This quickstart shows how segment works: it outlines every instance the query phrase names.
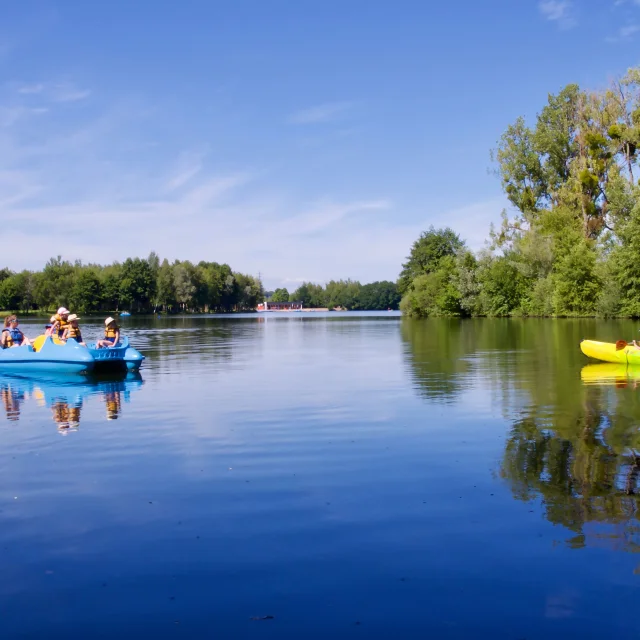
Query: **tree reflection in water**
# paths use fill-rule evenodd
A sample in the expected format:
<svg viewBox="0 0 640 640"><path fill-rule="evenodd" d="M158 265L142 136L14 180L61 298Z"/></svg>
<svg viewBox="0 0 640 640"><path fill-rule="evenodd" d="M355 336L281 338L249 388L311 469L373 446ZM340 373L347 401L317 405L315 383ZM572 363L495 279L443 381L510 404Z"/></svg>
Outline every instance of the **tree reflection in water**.
<svg viewBox="0 0 640 640"><path fill-rule="evenodd" d="M434 319L425 322L403 321L402 333L409 370L419 393L425 400L464 404L466 388L483 388L510 424L499 473L517 501L540 501L548 522L566 527L573 535L568 535L565 542L572 547L601 546L632 552L640 551L640 430L640 371L621 365L589 365L577 348L581 337L594 334L598 328L589 323L541 321L442 321ZM632 335L636 327L605 326L613 335Z"/></svg>
<svg viewBox="0 0 640 640"><path fill-rule="evenodd" d="M606 546L633 552L640 550L639 506L640 440L639 424L640 408L637 395L633 391L640 377L640 371L608 365L589 365L582 370L582 385L570 393L558 395L566 399L541 415L532 408L513 421L506 444L500 473L518 500L542 499L546 518L554 524L560 524L576 534L566 542L573 547Z"/></svg>

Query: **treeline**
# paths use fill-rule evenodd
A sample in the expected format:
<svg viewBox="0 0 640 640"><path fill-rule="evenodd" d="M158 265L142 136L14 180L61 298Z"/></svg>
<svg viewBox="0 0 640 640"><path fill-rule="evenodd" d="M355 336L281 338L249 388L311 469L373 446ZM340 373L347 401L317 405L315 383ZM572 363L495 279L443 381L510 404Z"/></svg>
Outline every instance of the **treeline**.
<svg viewBox="0 0 640 640"><path fill-rule="evenodd" d="M492 229L489 248L476 254L468 250L462 240L449 229L429 229L414 243L397 285L403 295L401 308L410 315L480 316L640 316L640 188L635 176L640 140L640 68L635 68L603 91L584 91L572 83L556 95L551 95L531 127L521 117L508 127L492 155L506 196L517 212L510 217L504 212L501 228Z"/></svg>
<svg viewBox="0 0 640 640"><path fill-rule="evenodd" d="M290 294L286 288L277 289L269 299L274 302L301 301L304 308L340 308L348 310L398 310L401 297L396 284L389 281L375 282L363 285L356 281L348 280L332 281L324 286L312 283L304 283Z"/></svg>
<svg viewBox="0 0 640 640"><path fill-rule="evenodd" d="M253 310L263 298L263 289L259 280L251 276L235 272L227 265L204 261L194 264L188 261L162 261L152 252L147 259L132 258L106 266L65 261L59 257L50 259L42 271L24 271L15 273L7 269L0 269L0 308L27 312L31 310L48 311L63 305L78 313L127 310L139 313L160 311L169 312L187 311L210 312L223 312Z"/></svg>

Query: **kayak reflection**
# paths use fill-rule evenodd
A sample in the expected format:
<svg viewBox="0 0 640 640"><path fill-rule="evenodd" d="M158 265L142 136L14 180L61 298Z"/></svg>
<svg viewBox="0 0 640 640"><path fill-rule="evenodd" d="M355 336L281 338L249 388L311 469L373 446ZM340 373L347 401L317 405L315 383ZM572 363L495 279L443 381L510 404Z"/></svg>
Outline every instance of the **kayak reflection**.
<svg viewBox="0 0 640 640"><path fill-rule="evenodd" d="M640 366L630 366L623 364L616 364L605 363L601 364L592 364L584 366L581 371L581 381L586 384L613 385L620 387L630 386L636 388L640 383Z"/></svg>
<svg viewBox="0 0 640 640"><path fill-rule="evenodd" d="M0 377L0 395L8 421L18 422L24 402L33 401L40 407L48 407L51 411L53 420L61 433L77 430L81 421L82 409L89 398L94 395L104 401L106 420L116 420L121 414L123 402L129 402L131 391L139 388L144 384L139 372L127 372L110 376L90 377L65 376L61 375L56 377L48 376L28 377L7 375Z"/></svg>

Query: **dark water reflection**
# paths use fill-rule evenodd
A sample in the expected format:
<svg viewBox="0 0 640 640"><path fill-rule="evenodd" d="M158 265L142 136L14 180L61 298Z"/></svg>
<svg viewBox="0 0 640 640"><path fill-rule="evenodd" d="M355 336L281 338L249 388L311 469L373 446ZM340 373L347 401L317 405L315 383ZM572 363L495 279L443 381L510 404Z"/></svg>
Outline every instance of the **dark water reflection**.
<svg viewBox="0 0 640 640"><path fill-rule="evenodd" d="M588 364L577 349L581 336L597 336L614 341L620 336L632 336L638 327L628 322L597 324L592 321L435 321L420 323L404 323L402 330L417 387L425 398L464 403L464 393L481 384L501 408L509 427L499 474L519 501L540 503L548 521L567 528L566 543L574 549L589 545L633 552L640 550L640 528L638 523L640 458L640 369L613 364Z"/></svg>
<svg viewBox="0 0 640 640"><path fill-rule="evenodd" d="M115 375L90 376L54 375L50 373L45 376L20 376L8 374L0 376L0 402L3 407L8 421L16 422L20 420L22 405L26 402L31 402L40 407L47 407L51 412L54 421L62 434L80 427L82 408L89 398L96 397L104 404L106 420L114 420L118 418L122 410L123 403L129 403L131 392L144 384L140 372L129 372Z"/></svg>
<svg viewBox="0 0 640 640"><path fill-rule="evenodd" d="M124 330L147 357L141 375L114 379L0 378L0 502L0 636L39 638L135 637L180 638L568 638L637 637L640 630L636 615L640 441L640 370L589 364L577 348L580 338L631 339L638 327L630 322L523 320L409 321L392 314L273 315L265 316L127 320ZM88 339L101 330L85 322Z"/></svg>

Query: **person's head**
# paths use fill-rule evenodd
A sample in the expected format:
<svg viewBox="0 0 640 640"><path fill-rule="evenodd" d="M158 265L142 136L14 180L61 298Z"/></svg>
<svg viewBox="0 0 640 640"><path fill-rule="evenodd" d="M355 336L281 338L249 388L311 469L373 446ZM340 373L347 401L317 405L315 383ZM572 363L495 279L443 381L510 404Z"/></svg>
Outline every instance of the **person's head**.
<svg viewBox="0 0 640 640"><path fill-rule="evenodd" d="M105 319L105 326L108 328L114 328L117 326L116 323L115 319L113 317L109 317Z"/></svg>
<svg viewBox="0 0 640 640"><path fill-rule="evenodd" d="M62 318L67 319L69 315L69 310L64 307L60 307L57 312L57 315L61 317Z"/></svg>
<svg viewBox="0 0 640 640"><path fill-rule="evenodd" d="M78 321L80 318L75 314L70 314L68 318L69 323L74 327L78 327Z"/></svg>
<svg viewBox="0 0 640 640"><path fill-rule="evenodd" d="M17 327L19 323L16 315L11 315L6 318L5 322L5 326L16 327Z"/></svg>

